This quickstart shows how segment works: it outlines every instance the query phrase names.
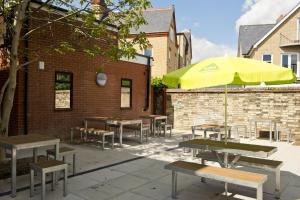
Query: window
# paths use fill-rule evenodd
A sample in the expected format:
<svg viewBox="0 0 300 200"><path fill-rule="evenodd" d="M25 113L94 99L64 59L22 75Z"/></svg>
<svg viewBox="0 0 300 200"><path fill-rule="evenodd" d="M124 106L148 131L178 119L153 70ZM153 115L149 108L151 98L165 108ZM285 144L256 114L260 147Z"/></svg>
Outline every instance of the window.
<svg viewBox="0 0 300 200"><path fill-rule="evenodd" d="M268 63L272 63L273 62L272 59L272 55L270 54L264 54L263 57L263 61L267 62Z"/></svg>
<svg viewBox="0 0 300 200"><path fill-rule="evenodd" d="M282 54L282 59L281 57L282 62L282 66L287 68L291 68L292 69L294 73L298 75L298 54L294 53L288 53L286 54Z"/></svg>
<svg viewBox="0 0 300 200"><path fill-rule="evenodd" d="M55 75L55 109L58 110L67 110L72 108L72 95L73 81L73 77L72 73L62 72L56 72Z"/></svg>
<svg viewBox="0 0 300 200"><path fill-rule="evenodd" d="M147 48L144 50L144 55L149 57L153 57L153 51L151 47Z"/></svg>
<svg viewBox="0 0 300 200"><path fill-rule="evenodd" d="M175 39L175 37L174 39L175 33L173 27L170 27L169 36L170 39L173 43Z"/></svg>
<svg viewBox="0 0 300 200"><path fill-rule="evenodd" d="M132 80L128 79L122 79L121 82L121 108L131 108L132 104Z"/></svg>

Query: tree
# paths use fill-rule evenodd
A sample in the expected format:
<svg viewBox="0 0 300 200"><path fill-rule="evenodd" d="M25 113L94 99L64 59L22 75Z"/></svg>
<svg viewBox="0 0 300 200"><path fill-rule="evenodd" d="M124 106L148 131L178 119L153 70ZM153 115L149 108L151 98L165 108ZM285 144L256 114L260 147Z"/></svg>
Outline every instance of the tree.
<svg viewBox="0 0 300 200"><path fill-rule="evenodd" d="M38 60L39 52L53 50L60 53L65 53L72 51L80 50L91 56L102 55L116 60L122 57L133 57L136 52L134 46L138 45L141 49L149 45L144 33L139 34L132 40L127 40L130 33L130 29L137 29L142 25L146 23L141 12L151 6L150 0L92 0L92 2L88 0L46 0L38 2L37 0L0 0L0 43L1 47L0 56L0 61L2 66L8 66L9 74L8 78L0 91L0 135L4 136L8 136L8 127L13 104L14 97L17 81L17 74L19 70ZM72 29L73 34L67 37L65 41L54 41L48 48L36 50L30 49L25 46L20 47L22 42L31 35L49 28L55 24L62 24ZM30 51L35 51L36 58L32 60L26 60L25 62L20 58ZM39 25L34 27L26 26L26 20L30 18L34 18L39 21ZM89 41L103 41L104 38L110 46L103 48L95 43ZM53 10L54 6L66 9L63 14L53 14ZM30 6L30 2L36 2L40 6L33 8ZM47 13L37 18L35 14L42 11ZM118 29L117 34L110 28ZM75 37L77 42L73 42ZM77 41L80 37L80 42Z"/></svg>

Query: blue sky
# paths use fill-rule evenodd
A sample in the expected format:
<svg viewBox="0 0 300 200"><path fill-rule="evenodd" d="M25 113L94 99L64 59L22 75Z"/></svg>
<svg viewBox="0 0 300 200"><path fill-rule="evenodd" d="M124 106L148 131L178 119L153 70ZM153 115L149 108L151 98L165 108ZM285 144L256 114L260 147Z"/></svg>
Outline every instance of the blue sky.
<svg viewBox="0 0 300 200"><path fill-rule="evenodd" d="M177 31L182 31L182 30L191 28L194 35L201 37L204 37L211 41L216 43L220 43L231 46L236 46L237 40L237 35L235 27L235 23L238 18L242 15L242 7L245 0L152 0L153 7L167 7L173 4L175 5L176 13Z"/></svg>
<svg viewBox="0 0 300 200"><path fill-rule="evenodd" d="M152 0L153 7L168 7L173 4L175 5L176 13L177 31L192 29L193 63L206 58L214 56L237 55L238 31L239 24L256 24L275 23L277 18L282 14L286 14L295 6L300 2L300 0Z"/></svg>

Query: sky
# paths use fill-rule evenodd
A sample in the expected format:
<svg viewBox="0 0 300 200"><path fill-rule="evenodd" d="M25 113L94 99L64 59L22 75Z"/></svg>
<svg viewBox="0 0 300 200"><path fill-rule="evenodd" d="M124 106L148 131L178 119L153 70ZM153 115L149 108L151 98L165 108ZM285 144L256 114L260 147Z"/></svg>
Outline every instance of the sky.
<svg viewBox="0 0 300 200"><path fill-rule="evenodd" d="M238 29L239 25L272 23L275 23L277 18L281 15L287 14L291 10L300 2L300 0L152 0L152 6L157 8L168 7L175 5L177 32L184 31L191 29L192 35L193 57L193 63L209 57L216 56L233 55L237 55Z"/></svg>

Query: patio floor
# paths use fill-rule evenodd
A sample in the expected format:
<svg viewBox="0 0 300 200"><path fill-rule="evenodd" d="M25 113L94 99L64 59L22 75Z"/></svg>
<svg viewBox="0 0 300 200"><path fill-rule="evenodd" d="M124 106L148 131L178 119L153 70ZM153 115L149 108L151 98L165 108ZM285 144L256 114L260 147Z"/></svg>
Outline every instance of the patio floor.
<svg viewBox="0 0 300 200"><path fill-rule="evenodd" d="M179 131L175 131L173 138L150 138L149 143L141 145L126 140L123 148L108 149L103 151L92 145L72 145L62 144L65 146L72 146L78 150L77 169L77 175L68 179L68 183L69 195L65 198L62 197L62 184L60 181L54 192L50 191L50 185L47 185L47 190L46 195L48 199L85 200L104 200L108 199L119 200L166 200L171 199L171 172L163 169L165 164L175 160L192 160L190 153L183 153L182 149L176 148L181 139L181 135L189 132ZM254 140L242 139L241 142L266 145L277 146L279 150L269 159L275 159L284 161L281 174L281 184L282 190L281 199L286 200L293 200L300 199L300 148L284 142L278 142L270 143L264 140ZM255 199L256 192L255 190L239 186L229 185L229 192L233 193L227 198L220 194L224 191L224 185L219 182L208 180L207 183L201 183L199 178L180 174L178 176L178 199L186 200L201 199L210 199L217 200L222 199ZM273 194L275 177L273 173L268 173L265 171L248 168L242 168L246 170L261 173L269 174L267 183L264 186L264 200L275 199ZM22 190L18 192L16 199L29 199L29 191L27 188L29 184L29 176L25 175L17 178L17 186ZM0 180L0 200L13 199L8 195L3 195L9 190L10 184L9 180ZM36 195L33 199L40 199L40 188L37 187ZM30 152L24 152L23 155L29 155ZM40 154L44 154L44 150L40 150ZM199 161L194 158L193 162Z"/></svg>

